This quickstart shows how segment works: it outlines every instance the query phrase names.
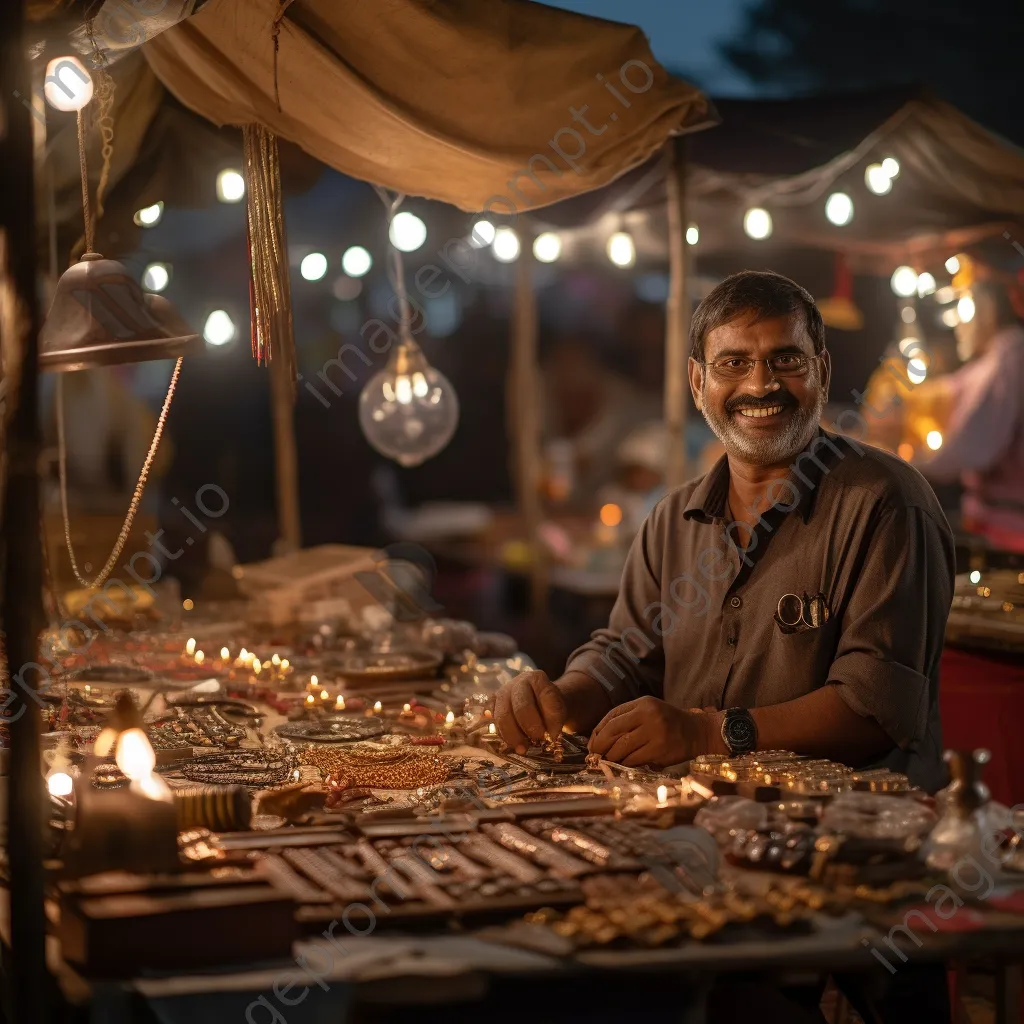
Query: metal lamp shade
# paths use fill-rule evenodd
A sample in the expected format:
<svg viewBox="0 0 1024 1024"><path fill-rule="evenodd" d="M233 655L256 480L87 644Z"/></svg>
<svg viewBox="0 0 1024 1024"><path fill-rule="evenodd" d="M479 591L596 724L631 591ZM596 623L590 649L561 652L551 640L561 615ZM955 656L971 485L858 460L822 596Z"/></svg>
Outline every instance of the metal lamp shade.
<svg viewBox="0 0 1024 1024"><path fill-rule="evenodd" d="M177 313L171 303L157 295L145 294L121 263L93 253L87 253L60 277L52 305L41 331L39 364L41 370L63 372L197 354L205 351L205 343Z"/></svg>

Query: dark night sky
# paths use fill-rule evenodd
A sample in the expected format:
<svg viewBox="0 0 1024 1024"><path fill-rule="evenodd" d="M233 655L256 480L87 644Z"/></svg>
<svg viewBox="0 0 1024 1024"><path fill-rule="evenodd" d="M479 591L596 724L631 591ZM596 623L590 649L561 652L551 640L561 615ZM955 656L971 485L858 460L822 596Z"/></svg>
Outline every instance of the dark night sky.
<svg viewBox="0 0 1024 1024"><path fill-rule="evenodd" d="M726 64L717 53L716 44L739 29L743 10L751 0L545 0L549 5L605 19L636 24L644 30L651 42L654 54L669 70L690 76L706 90L717 95L750 95L753 91L750 83Z"/></svg>

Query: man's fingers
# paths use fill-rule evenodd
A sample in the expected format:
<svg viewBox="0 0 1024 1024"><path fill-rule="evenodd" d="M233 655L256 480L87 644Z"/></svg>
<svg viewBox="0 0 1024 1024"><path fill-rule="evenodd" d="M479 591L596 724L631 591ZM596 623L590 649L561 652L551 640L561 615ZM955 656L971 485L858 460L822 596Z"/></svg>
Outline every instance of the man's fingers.
<svg viewBox="0 0 1024 1024"><path fill-rule="evenodd" d="M639 716L634 712L613 716L611 713L603 719L593 731L589 745L589 751L607 756L607 753L617 738L638 727L639 723Z"/></svg>
<svg viewBox="0 0 1024 1024"><path fill-rule="evenodd" d="M528 737L524 735L511 709L511 692L517 687L514 682L498 690L495 699L495 708L494 713L497 727L503 741L511 747L518 750L520 748L525 751L530 742Z"/></svg>
<svg viewBox="0 0 1024 1024"><path fill-rule="evenodd" d="M651 743L646 743L635 750L618 763L626 767L638 767L650 764L656 765L660 767L665 767L659 764L657 757L657 750L655 745Z"/></svg>
<svg viewBox="0 0 1024 1024"><path fill-rule="evenodd" d="M543 677L535 676L531 678L531 685L534 691L540 709L545 730L553 740L560 735L567 716L567 710L564 698L560 690Z"/></svg>
<svg viewBox="0 0 1024 1024"><path fill-rule="evenodd" d="M511 709L522 732L533 742L539 742L543 740L545 729L544 722L537 701L536 693L530 682L523 681L514 687L510 696Z"/></svg>
<svg viewBox="0 0 1024 1024"><path fill-rule="evenodd" d="M606 760L619 764L625 764L632 754L642 748L643 740L640 730L633 730L617 737L612 744L605 756Z"/></svg>

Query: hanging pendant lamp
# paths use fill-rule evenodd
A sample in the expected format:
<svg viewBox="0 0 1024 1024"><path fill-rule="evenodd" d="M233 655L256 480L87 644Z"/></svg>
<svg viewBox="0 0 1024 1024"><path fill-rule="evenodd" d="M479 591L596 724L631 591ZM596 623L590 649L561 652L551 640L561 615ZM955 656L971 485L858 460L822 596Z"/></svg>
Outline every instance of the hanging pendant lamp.
<svg viewBox="0 0 1024 1024"><path fill-rule="evenodd" d="M53 59L47 69L48 100L57 110L76 111L86 247L83 257L61 276L39 338L40 370L62 372L190 355L205 351L204 340L186 324L166 298L145 294L120 262L108 259L93 251L94 225L86 162L84 110L94 95L90 74L75 57Z"/></svg>
<svg viewBox="0 0 1024 1024"><path fill-rule="evenodd" d="M39 363L41 370L63 372L197 354L205 351L205 343L179 315L168 300L159 295L145 294L121 262L88 252L61 276L40 336Z"/></svg>

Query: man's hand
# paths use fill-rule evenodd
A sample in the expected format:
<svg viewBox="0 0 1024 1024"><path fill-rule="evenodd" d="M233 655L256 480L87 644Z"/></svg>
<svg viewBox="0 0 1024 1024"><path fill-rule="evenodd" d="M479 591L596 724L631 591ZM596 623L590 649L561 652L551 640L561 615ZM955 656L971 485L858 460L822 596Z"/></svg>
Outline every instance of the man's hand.
<svg viewBox="0 0 1024 1024"><path fill-rule="evenodd" d="M553 739L559 736L568 716L568 708L562 692L548 678L544 672L534 670L523 673L498 690L495 699L494 715L498 731L505 743L520 753L525 753L528 748L543 741L546 734Z"/></svg>
<svg viewBox="0 0 1024 1024"><path fill-rule="evenodd" d="M679 709L662 700L647 696L615 707L602 719L591 735L589 749L609 761L631 767L649 764L663 767L678 764L710 749L710 715L698 709Z"/></svg>

